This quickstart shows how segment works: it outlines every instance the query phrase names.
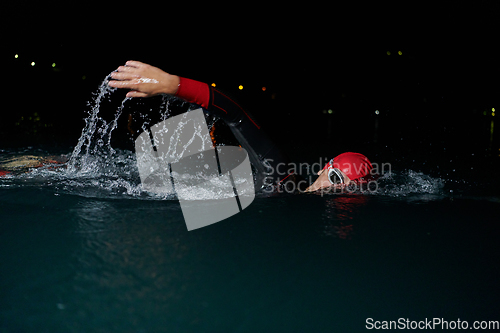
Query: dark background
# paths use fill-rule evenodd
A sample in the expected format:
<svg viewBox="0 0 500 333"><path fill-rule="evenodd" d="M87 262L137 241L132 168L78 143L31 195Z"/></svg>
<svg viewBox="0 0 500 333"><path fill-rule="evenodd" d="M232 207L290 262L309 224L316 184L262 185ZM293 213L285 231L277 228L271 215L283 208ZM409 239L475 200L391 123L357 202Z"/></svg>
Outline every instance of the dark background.
<svg viewBox="0 0 500 333"><path fill-rule="evenodd" d="M154 65L174 74L216 84L248 108L262 124L268 133L283 145L311 145L320 140L335 140L340 134L354 138L372 128L376 118L383 119L380 129L395 142L409 133L422 137L435 132L475 133L483 133L493 119L492 108L499 108L498 25L499 3L491 1L476 1L472 3L436 2L403 3L399 2L359 3L318 2L307 4L240 3L231 7L218 7L211 3L197 5L137 3L131 4L80 3L63 5L56 2L33 3L27 1L8 4L3 12L2 59L4 69L2 84L3 95L0 146L6 148L39 145L74 147L84 125L88 102L106 75L130 58ZM158 104L154 99L139 103L145 110ZM102 110L101 116L112 118L114 110ZM363 146L370 134L356 143Z"/></svg>

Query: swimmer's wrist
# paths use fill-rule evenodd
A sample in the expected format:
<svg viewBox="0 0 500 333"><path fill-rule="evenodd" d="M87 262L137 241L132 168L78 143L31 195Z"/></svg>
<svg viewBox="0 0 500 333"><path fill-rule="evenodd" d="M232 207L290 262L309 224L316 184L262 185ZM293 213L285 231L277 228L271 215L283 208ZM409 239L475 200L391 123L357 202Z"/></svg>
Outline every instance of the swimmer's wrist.
<svg viewBox="0 0 500 333"><path fill-rule="evenodd" d="M180 82L180 78L176 75L174 75L168 74L168 78L165 80L164 87L162 90L162 93L171 95L175 95L177 93L179 86Z"/></svg>

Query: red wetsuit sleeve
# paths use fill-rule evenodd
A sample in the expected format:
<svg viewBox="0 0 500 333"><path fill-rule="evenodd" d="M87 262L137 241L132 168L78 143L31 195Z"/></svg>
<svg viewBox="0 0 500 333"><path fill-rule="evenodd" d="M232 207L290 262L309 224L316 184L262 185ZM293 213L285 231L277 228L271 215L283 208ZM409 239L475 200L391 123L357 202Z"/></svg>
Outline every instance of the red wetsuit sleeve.
<svg viewBox="0 0 500 333"><path fill-rule="evenodd" d="M205 83L190 79L186 78L180 77L180 83L177 92L175 96L179 97L191 103L197 104L206 109L209 107L210 97L210 91L209 86Z"/></svg>

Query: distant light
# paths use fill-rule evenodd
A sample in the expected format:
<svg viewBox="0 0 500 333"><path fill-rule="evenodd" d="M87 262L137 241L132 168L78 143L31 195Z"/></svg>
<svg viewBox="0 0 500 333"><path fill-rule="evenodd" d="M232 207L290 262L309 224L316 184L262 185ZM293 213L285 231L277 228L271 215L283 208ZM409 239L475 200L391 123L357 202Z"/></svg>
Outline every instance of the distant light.
<svg viewBox="0 0 500 333"><path fill-rule="evenodd" d="M391 54L391 53L392 52L388 51L386 52L389 57Z"/></svg>
<svg viewBox="0 0 500 333"><path fill-rule="evenodd" d="M239 85L238 89L241 90L243 90L243 85Z"/></svg>
<svg viewBox="0 0 500 333"><path fill-rule="evenodd" d="M262 91L266 91L267 88L266 87L262 87Z"/></svg>
<svg viewBox="0 0 500 333"><path fill-rule="evenodd" d="M402 51L398 51L398 55L402 55Z"/></svg>
<svg viewBox="0 0 500 333"><path fill-rule="evenodd" d="M18 53L17 55L16 53L14 57L16 58L14 59L16 59L20 58L19 57Z"/></svg>
<svg viewBox="0 0 500 333"><path fill-rule="evenodd" d="M53 68L56 67L56 63L52 63L52 66Z"/></svg>
<svg viewBox="0 0 500 333"><path fill-rule="evenodd" d="M328 112L329 114L333 114L333 110L331 109L329 109Z"/></svg>
<svg viewBox="0 0 500 333"><path fill-rule="evenodd" d="M495 108L492 108L491 111L494 112L496 111Z"/></svg>
<svg viewBox="0 0 500 333"><path fill-rule="evenodd" d="M31 66L35 66L35 62L31 62Z"/></svg>
<svg viewBox="0 0 500 333"><path fill-rule="evenodd" d="M211 84L212 87L216 87L216 84L214 83Z"/></svg>
<svg viewBox="0 0 500 333"><path fill-rule="evenodd" d="M379 110L375 110L375 114L378 115L380 114Z"/></svg>

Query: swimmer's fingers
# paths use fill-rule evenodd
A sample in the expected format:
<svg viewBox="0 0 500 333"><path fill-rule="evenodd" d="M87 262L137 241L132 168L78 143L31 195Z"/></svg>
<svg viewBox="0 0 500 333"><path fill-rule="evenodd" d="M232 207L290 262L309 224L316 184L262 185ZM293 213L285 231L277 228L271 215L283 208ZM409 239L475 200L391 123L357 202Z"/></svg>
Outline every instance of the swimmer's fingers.
<svg viewBox="0 0 500 333"><path fill-rule="evenodd" d="M116 71L119 72L127 72L132 73L136 72L141 69L148 65L147 64L137 61L127 61L125 65L123 66L119 66Z"/></svg>
<svg viewBox="0 0 500 333"><path fill-rule="evenodd" d="M139 61L136 61L130 60L126 62L126 67L139 68L146 66L148 65Z"/></svg>
<svg viewBox="0 0 500 333"><path fill-rule="evenodd" d="M137 84L138 86L139 82L138 80L122 80L124 81L116 80L110 80L108 83L109 86L115 88L135 89L137 89Z"/></svg>
<svg viewBox="0 0 500 333"><path fill-rule="evenodd" d="M118 80L131 80L140 78L140 75L138 74L127 72L112 72L111 75L112 78Z"/></svg>
<svg viewBox="0 0 500 333"><path fill-rule="evenodd" d="M130 91L126 94L126 97L148 97L151 96L145 93L134 90Z"/></svg>
<svg viewBox="0 0 500 333"><path fill-rule="evenodd" d="M119 66L116 70L115 72L124 73L134 73L138 71L138 69L133 67L125 66Z"/></svg>
<svg viewBox="0 0 500 333"><path fill-rule="evenodd" d="M113 72L112 71L111 76L114 80L110 80L108 83L109 86L116 88L124 88L126 89L141 90L137 88L141 82L141 77L140 75L128 72Z"/></svg>

